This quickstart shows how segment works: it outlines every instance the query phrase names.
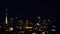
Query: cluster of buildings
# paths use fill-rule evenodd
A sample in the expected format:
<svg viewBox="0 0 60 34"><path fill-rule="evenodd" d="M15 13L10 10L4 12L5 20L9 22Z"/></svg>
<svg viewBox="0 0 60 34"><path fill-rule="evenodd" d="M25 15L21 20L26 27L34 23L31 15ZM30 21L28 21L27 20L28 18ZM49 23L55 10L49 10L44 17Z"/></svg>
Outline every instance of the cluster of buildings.
<svg viewBox="0 0 60 34"><path fill-rule="evenodd" d="M4 34L53 34L51 33L56 31L55 27L56 28L55 24L53 24L56 20L57 19L52 20L46 19L41 19L41 17L39 16L35 17L32 19L33 18L29 19L27 16L26 19L16 19L19 17L14 18L12 17L8 19L8 18L7 14L8 15L6 11L6 14L5 21L4 22L0 22L0 32ZM7 12L7 9L6 10ZM54 22L54 20L55 20L55 21Z"/></svg>

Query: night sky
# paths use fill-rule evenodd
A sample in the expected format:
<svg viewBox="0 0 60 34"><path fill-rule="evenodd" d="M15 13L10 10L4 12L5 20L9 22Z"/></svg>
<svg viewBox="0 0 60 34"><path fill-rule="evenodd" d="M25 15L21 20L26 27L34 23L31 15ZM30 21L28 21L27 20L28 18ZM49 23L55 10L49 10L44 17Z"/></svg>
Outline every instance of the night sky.
<svg viewBox="0 0 60 34"><path fill-rule="evenodd" d="M6 0L2 1L2 3L0 0L0 17L4 17L5 15L5 11L3 10L7 8L8 10L8 16L56 16L56 6L55 1L49 2L25 2L13 1L4 1Z"/></svg>

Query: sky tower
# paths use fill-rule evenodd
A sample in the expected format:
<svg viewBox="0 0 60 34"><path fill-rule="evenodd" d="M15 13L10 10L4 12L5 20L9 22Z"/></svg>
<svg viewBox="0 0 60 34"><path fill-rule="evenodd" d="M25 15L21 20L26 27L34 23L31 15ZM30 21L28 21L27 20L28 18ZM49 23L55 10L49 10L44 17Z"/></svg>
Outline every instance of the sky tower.
<svg viewBox="0 0 60 34"><path fill-rule="evenodd" d="M8 9L5 9L6 13L5 20L5 24L8 24L8 20L7 13Z"/></svg>

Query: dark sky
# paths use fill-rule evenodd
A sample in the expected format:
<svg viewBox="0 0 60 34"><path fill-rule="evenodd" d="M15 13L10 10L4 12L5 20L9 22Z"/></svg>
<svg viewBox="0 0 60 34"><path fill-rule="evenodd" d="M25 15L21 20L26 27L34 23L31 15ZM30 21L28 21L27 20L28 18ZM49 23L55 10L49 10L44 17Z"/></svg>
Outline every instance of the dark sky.
<svg viewBox="0 0 60 34"><path fill-rule="evenodd" d="M49 2L27 2L23 3L25 2L13 1L4 1L0 2L0 18L1 16L5 16L4 13L5 13L4 10L6 8L10 9L8 11L8 15L11 16L56 16L56 8L55 1Z"/></svg>

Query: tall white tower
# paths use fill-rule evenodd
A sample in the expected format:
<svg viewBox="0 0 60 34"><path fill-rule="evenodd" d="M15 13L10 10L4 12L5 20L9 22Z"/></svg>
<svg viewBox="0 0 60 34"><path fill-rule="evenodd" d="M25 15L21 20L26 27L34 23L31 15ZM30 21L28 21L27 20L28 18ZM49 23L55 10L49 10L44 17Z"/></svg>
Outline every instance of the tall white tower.
<svg viewBox="0 0 60 34"><path fill-rule="evenodd" d="M5 9L6 13L5 20L5 24L8 24L8 20L7 13L8 9Z"/></svg>

